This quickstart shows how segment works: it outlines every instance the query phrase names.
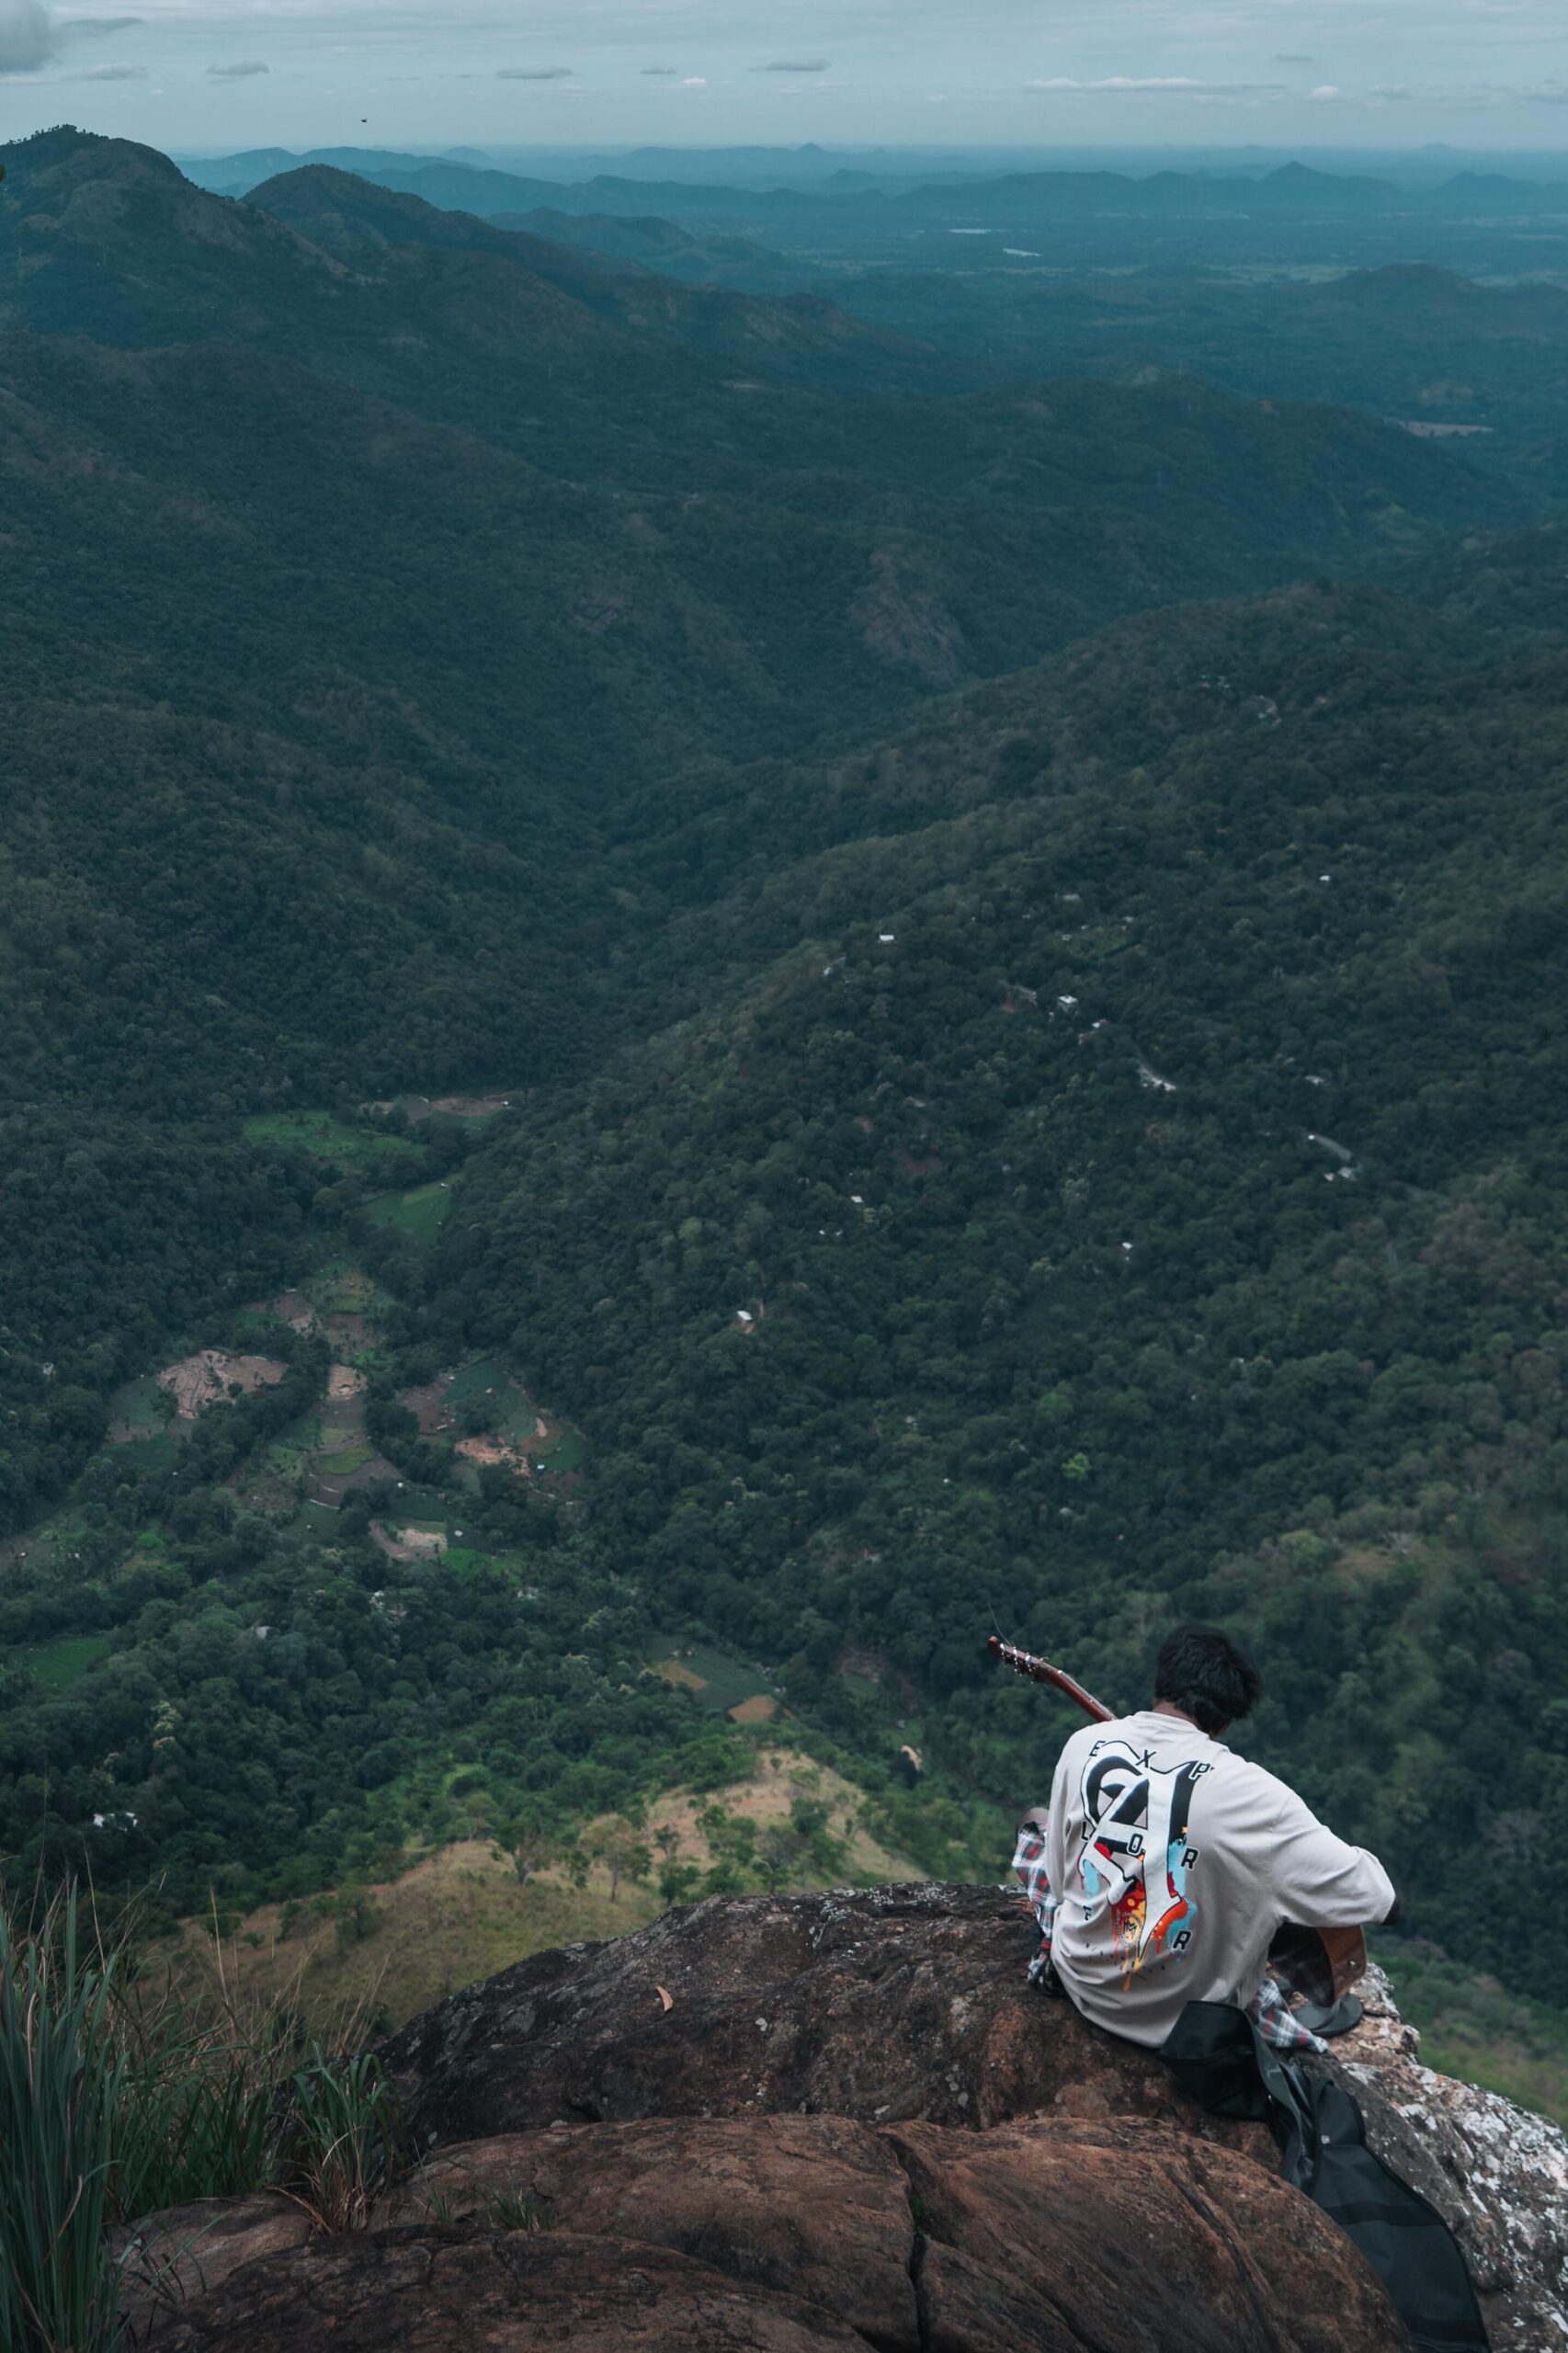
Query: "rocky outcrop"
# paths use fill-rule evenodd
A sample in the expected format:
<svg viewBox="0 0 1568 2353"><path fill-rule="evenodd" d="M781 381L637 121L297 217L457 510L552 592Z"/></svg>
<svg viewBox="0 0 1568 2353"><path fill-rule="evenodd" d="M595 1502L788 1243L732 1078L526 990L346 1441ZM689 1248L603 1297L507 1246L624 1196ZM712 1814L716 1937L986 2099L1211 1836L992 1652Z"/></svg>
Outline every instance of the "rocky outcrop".
<svg viewBox="0 0 1568 2353"><path fill-rule="evenodd" d="M437 2215L488 2220L529 2197L540 2213L574 2232L653 2244L691 2256L752 2286L793 2293L841 2316L869 2342L906 2348L919 2346L911 2268L916 2245L907 2179L897 2151L861 2126L835 2117L659 2120L511 2134L460 2146L428 2165L386 2207L388 2220L412 2222Z"/></svg>
<svg viewBox="0 0 1568 2353"><path fill-rule="evenodd" d="M487 2353L865 2353L865 2340L830 2313L790 2296L752 2290L710 2267L653 2245L573 2234L481 2234L448 2225L343 2238L257 2265L176 2317L154 2338L163 2353L462 2353L482 2346Z"/></svg>
<svg viewBox="0 0 1568 2353"><path fill-rule="evenodd" d="M403 2221L432 2212L489 2220L527 2199L574 2233L657 2245L698 2258L749 2286L793 2294L847 2323L861 2343L901 2353L943 2345L956 2353L988 2353L1006 2346L1070 2353L1110 2344L1183 2353L1203 2347L1323 2352L1402 2343L1379 2290L1345 2239L1248 2156L1192 2142L1178 2127L1128 2120L1033 2120L979 2132L917 2122L876 2131L838 2117L787 2117L669 2120L555 2128L463 2145L437 2158L389 2211Z"/></svg>
<svg viewBox="0 0 1568 2353"><path fill-rule="evenodd" d="M1023 1983L1030 1925L1017 1900L983 1891L918 1886L806 1897L710 1900L617 1942L539 1955L426 2012L383 2048L407 2104L422 2158L354 2236L229 2255L282 2221L263 2200L201 2228L219 2260L182 2277L183 2301L142 2318L142 2334L179 2353L407 2347L426 2353L572 2346L576 2353L801 2353L812 2347L935 2353L1397 2353L1408 2339L1351 2242L1278 2176L1273 2144L1258 2127L1219 2123L1185 2102L1155 2059L1096 2031ZM1568 2344L1563 2140L1550 2126L1424 2070L1380 1983L1367 2021L1336 2057L1366 2109L1372 2137L1454 2222L1486 2299L1498 2353Z"/></svg>
<svg viewBox="0 0 1568 2353"><path fill-rule="evenodd" d="M1386 1976L1374 1969L1361 1988L1367 2017L1357 2032L1335 2044L1326 2064L1362 2105L1370 2145L1396 2173L1428 2199L1455 2232L1483 2304L1494 2353L1542 2353L1568 2347L1568 2140L1558 2127L1498 2096L1436 2073L1419 2063L1419 2036L1399 2018Z"/></svg>
<svg viewBox="0 0 1568 2353"><path fill-rule="evenodd" d="M134 2336L145 2335L164 2313L210 2293L235 2272L267 2256L301 2245L311 2235L311 2220L299 2204L272 2191L247 2196L194 2201L151 2217L123 2235L116 2250L120 2274L121 2308Z"/></svg>
<svg viewBox="0 0 1568 2353"><path fill-rule="evenodd" d="M1165 2069L1146 2053L1089 2028L1065 2001L1047 1999L1024 1982L1032 1930L1018 1899L992 1891L919 1884L807 1896L716 1899L672 1912L627 1938L539 1954L426 2012L383 2047L382 2056L403 2093L419 2148L561 2122L623 2122L646 2117L830 2112L876 2124L907 2119L980 2129L1025 2115L1132 2116L1175 2120L1194 2136L1231 2139L1271 2155L1272 2144L1261 2128L1216 2124L1180 2095Z"/></svg>
<svg viewBox="0 0 1568 2353"><path fill-rule="evenodd" d="M1376 2282L1343 2235L1252 2158L1190 2141L1176 2127L1137 2121L1027 2120L982 2133L917 2122L878 2131L839 2118L672 2119L548 2130L456 2148L374 2216L369 2231L259 2259L155 2320L142 2340L183 2353L303 2353L396 2345L426 2353L644 2347L656 2353L797 2353L836 2347L899 2353L1395 2353L1406 2342Z"/></svg>

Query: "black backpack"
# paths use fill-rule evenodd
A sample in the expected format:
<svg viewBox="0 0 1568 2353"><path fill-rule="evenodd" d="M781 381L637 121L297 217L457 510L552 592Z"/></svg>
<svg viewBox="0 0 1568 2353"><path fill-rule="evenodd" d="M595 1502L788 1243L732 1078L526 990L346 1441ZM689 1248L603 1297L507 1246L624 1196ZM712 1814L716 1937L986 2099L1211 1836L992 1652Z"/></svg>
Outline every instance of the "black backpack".
<svg viewBox="0 0 1568 2353"><path fill-rule="evenodd" d="M1188 2004L1159 2052L1187 2094L1212 2114L1267 2121L1282 2152L1282 2175L1341 2225L1381 2280L1419 2353L1489 2353L1488 2338L1470 2276L1452 2234L1430 2202L1395 2176L1367 2145L1361 2109L1348 2092L1332 2079L1307 2072L1272 2048L1245 2013L1230 2005L1195 2001Z"/></svg>

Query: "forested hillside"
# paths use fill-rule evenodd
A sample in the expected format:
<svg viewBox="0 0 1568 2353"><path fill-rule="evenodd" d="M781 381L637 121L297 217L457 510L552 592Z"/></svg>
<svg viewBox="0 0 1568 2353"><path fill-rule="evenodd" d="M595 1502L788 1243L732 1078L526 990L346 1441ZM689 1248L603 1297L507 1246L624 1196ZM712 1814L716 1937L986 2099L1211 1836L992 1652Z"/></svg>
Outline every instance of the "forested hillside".
<svg viewBox="0 0 1568 2353"><path fill-rule="evenodd" d="M1565 1671L1562 1381L1568 560L1530 464L1488 471L1372 417L1195 381L1030 378L807 301L692 288L316 166L227 200L145 150L61 131L6 149L0 197L0 483L9 686L0 726L0 1855L126 1889L160 1878L171 1908L299 1897L467 1831L556 1851L675 1780L718 1790L778 1712L865 1790L880 1836L931 1870L992 1871L1013 1800L1038 1792L1063 1726L1040 1695L988 1679L990 1614L1129 1701L1173 1608L1220 1614L1265 1652L1274 1695L1256 1742L1397 1870L1414 1927L1453 1957L1552 1999ZM843 1860L821 1808L803 1798L773 1847L708 1823L714 1886ZM1468 1902L1477 1845L1543 1881L1528 1921ZM1324 388L1300 347L1277 389Z"/></svg>
<svg viewBox="0 0 1568 2353"><path fill-rule="evenodd" d="M442 1246L442 1306L580 1410L594 1441L593 1511L608 1555L639 1557L661 1607L761 1653L840 1725L870 1727L892 1693L923 1709L926 1740L964 1779L1026 1797L1061 1732L1037 1694L994 1688L982 1651L993 1605L1017 1638L1064 1652L1114 1698L1138 1696L1150 1634L1173 1608L1218 1612L1253 1631L1277 1695L1257 1738L1408 1876L1416 1927L1550 1995L1561 1919L1548 1894L1529 1923L1465 1907L1475 1845L1494 1834L1548 1857L1568 1628L1563 1613L1562 1237L1565 921L1562 647L1502 662L1426 611L1365 592L1311 589L1125 626L1057 665L964 699L895 741L830 767L706 781L654 867L671 901L708 902L676 923L683 970L759 973L574 1104L517 1131L472 1174L465 1222Z"/></svg>
<svg viewBox="0 0 1568 2353"><path fill-rule="evenodd" d="M1202 384L1118 388L1078 383L939 400L957 366L819 304L782 304L670 286L321 168L282 176L241 203L204 194L148 150L59 131L4 150L6 223L17 267L0 284L0 323L131 347L211 340L276 353L430 417L471 429L584 486L730 496L881 530L933 527L1000 561L1025 550L1078 599L1070 625L1244 578L1253 585L1317 565L1366 562L1421 530L1510 520L1519 501L1449 454L1341 412L1217 399ZM1129 526L1096 581L1093 538L1062 539L1063 512ZM983 365L957 372L981 386L995 379Z"/></svg>
<svg viewBox="0 0 1568 2353"><path fill-rule="evenodd" d="M1119 610L1222 584L1418 546L1437 524L1494 518L1512 497L1442 455L1323 408L1281 414L1192 391L889 401L884 339L838 320L613 278L577 258L325 171L292 176L274 194L324 245L260 209L205 195L150 151L61 131L12 147L2 198L17 269L0 272L8 672L5 1096L17 1114L62 1105L126 1120L104 1148L157 1157L173 1117L219 1257L246 1263L202 1122L282 1106L570 1075L605 1045L612 972L647 958L642 900L607 852L629 802L693 759L781 751L888 722L933 688L1005 670ZM43 1424L29 1461L69 1461L56 1399L35 1395L38 1364L53 1361L97 1398L131 1370L121 1336L71 1305L100 1294L65 1231L49 1241L55 1279L0 1378ZM869 385L829 396L760 377L737 387L710 355L713 318L791 369L811 339L869 357ZM653 449L664 474L714 483L698 495L631 487ZM131 1220L165 1247L158 1189L134 1187ZM516 454L532 438L558 457L550 474Z"/></svg>

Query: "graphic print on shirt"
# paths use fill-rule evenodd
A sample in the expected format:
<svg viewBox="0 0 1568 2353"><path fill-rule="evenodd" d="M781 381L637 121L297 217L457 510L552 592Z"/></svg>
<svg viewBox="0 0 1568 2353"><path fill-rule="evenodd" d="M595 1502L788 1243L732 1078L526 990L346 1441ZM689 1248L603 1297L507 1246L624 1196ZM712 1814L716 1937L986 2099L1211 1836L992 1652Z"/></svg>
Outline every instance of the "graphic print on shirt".
<svg viewBox="0 0 1568 2353"><path fill-rule="evenodd" d="M1137 1752L1129 1743L1096 1743L1086 1759L1080 1789L1085 1832L1077 1865L1086 1905L1104 1902L1108 1908L1116 1953L1129 1980L1152 1955L1185 1953L1193 1940L1198 1906L1188 1893L1188 1875L1199 1856L1187 1836L1192 1796L1210 1765L1189 1761L1170 1768L1154 1767L1149 1751Z"/></svg>

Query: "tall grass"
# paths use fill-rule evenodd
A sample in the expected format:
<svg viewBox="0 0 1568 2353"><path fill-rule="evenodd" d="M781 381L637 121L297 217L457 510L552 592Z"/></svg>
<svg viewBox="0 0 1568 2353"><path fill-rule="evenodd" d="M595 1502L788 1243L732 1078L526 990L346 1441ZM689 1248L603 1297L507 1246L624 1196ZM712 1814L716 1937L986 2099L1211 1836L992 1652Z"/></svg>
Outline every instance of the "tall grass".
<svg viewBox="0 0 1568 2353"><path fill-rule="evenodd" d="M109 2353L121 2338L116 2227L170 2206L270 2186L297 2200L323 2231L363 2227L374 2195L403 2156L397 2097L371 2056L352 2054L364 2031L363 2012L346 2015L330 2039L315 2039L292 1997L247 2005L218 1943L214 1973L205 1987L139 1974L128 1941L104 1936L89 1900L72 1885L26 1912L0 1891L0 2345L8 2353Z"/></svg>
<svg viewBox="0 0 1568 2353"><path fill-rule="evenodd" d="M51 1902L36 1933L23 1937L6 1905L0 1904L0 2345L21 2353L102 2353L119 2334L118 2280L108 2245L116 2138L126 2094L127 2061L114 2032L115 1962L87 1936L78 1895L74 1888Z"/></svg>
<svg viewBox="0 0 1568 2353"><path fill-rule="evenodd" d="M371 2056L362 2053L335 2064L318 2050L290 2076L278 2139L278 2177L280 2186L312 2215L319 2229L334 2233L365 2227L374 2197L404 2157L404 2136L398 2097Z"/></svg>

